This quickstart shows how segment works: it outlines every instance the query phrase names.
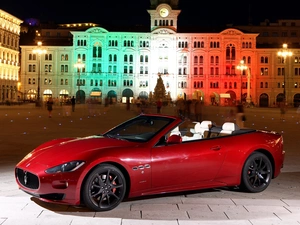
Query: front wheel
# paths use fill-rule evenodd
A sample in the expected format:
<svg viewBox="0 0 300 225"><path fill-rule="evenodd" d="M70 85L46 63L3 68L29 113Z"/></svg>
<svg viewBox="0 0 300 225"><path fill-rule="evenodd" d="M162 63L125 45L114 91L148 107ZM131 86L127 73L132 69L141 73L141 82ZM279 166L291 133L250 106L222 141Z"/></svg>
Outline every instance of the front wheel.
<svg viewBox="0 0 300 225"><path fill-rule="evenodd" d="M117 167L107 164L102 164L95 168L88 176L83 185L82 198L85 205L89 208L96 211L106 211L111 210L119 205L123 199L125 195L126 189L126 183L125 178L121 171Z"/></svg>
<svg viewBox="0 0 300 225"><path fill-rule="evenodd" d="M272 166L270 161L267 156L262 153L256 152L250 155L246 161L243 168L242 173L242 188L249 192L256 193L264 191L269 185L271 181L272 177Z"/></svg>

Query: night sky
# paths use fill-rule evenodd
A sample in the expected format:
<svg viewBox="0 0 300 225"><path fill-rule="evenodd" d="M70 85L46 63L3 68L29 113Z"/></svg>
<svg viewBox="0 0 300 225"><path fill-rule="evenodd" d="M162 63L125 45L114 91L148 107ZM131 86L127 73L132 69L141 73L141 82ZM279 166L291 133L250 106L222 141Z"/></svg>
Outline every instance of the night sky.
<svg viewBox="0 0 300 225"><path fill-rule="evenodd" d="M150 0L133 0L129 1L119 0L99 0L81 1L59 0L46 1L38 0L17 0L11 1L1 1L0 8L24 21L27 18L35 18L39 19L43 22L52 21L56 23L69 23L88 22L97 23L103 25L107 24L118 25L150 25L150 17L147 11L150 7ZM278 19L300 19L299 6L300 2L284 2L279 4L272 1L256 4L251 1L223 1L219 2L207 0L206 2L197 0L179 0L179 9L181 9L178 22L178 26L194 26L192 25L212 26L225 25L231 23L235 25L248 24L250 17L253 24L257 24L267 19L274 23Z"/></svg>

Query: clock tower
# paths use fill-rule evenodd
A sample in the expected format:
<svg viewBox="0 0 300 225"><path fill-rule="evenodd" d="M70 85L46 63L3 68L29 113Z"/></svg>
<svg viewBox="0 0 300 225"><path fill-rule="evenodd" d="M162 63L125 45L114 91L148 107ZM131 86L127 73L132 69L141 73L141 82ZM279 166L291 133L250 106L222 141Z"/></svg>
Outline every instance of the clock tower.
<svg viewBox="0 0 300 225"><path fill-rule="evenodd" d="M151 19L151 31L153 31L158 28L167 28L171 29L176 32L177 30L177 23L178 15L179 15L181 11L177 10L178 4L178 0L150 0L151 4L151 9L147 10L150 15Z"/></svg>

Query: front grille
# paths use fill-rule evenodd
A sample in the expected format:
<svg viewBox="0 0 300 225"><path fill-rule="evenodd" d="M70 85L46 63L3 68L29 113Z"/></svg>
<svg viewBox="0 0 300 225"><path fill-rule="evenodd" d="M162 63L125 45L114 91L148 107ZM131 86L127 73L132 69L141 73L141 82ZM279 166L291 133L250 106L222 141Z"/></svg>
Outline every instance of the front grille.
<svg viewBox="0 0 300 225"><path fill-rule="evenodd" d="M15 173L16 177L18 180L24 187L32 189L38 189L39 187L39 180L37 176L27 171L17 168L16 167Z"/></svg>

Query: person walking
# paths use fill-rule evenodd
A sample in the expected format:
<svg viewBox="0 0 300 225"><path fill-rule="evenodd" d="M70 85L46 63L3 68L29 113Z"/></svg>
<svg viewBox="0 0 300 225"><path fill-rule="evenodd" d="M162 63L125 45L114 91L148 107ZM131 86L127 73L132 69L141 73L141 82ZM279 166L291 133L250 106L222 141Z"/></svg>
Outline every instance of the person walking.
<svg viewBox="0 0 300 225"><path fill-rule="evenodd" d="M280 120L284 120L285 118L286 109L286 105L285 101L281 101L279 104L280 110Z"/></svg>
<svg viewBox="0 0 300 225"><path fill-rule="evenodd" d="M53 117L52 116L53 104L54 103L52 97L49 97L47 103L46 102L48 113L49 118Z"/></svg>
<svg viewBox="0 0 300 225"><path fill-rule="evenodd" d="M236 124L237 124L239 128L243 128L244 126L245 117L243 105L240 102L237 106L236 119Z"/></svg>
<svg viewBox="0 0 300 225"><path fill-rule="evenodd" d="M72 110L72 112L75 112L75 108L76 100L74 96L71 98Z"/></svg>
<svg viewBox="0 0 300 225"><path fill-rule="evenodd" d="M129 111L130 109L130 99L128 96L126 99L126 110Z"/></svg>
<svg viewBox="0 0 300 225"><path fill-rule="evenodd" d="M158 99L157 103L156 101L157 113L160 114L161 112L162 104L162 100L160 99Z"/></svg>

